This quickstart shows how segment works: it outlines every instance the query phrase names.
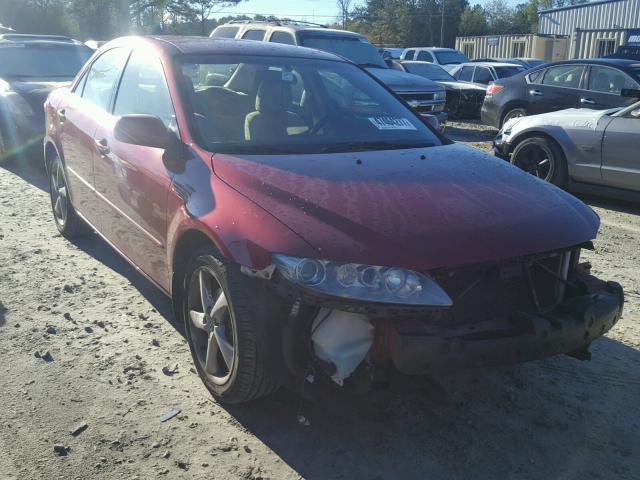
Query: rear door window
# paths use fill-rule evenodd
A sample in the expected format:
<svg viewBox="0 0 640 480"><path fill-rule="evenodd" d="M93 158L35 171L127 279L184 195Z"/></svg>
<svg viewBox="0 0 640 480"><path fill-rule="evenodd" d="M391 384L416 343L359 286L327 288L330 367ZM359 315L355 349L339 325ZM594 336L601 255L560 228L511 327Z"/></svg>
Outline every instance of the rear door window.
<svg viewBox="0 0 640 480"><path fill-rule="evenodd" d="M211 36L211 37L216 38L235 38L235 37L239 30L239 27L222 26L215 29Z"/></svg>
<svg viewBox="0 0 640 480"><path fill-rule="evenodd" d="M475 67L471 66L465 66L460 69L454 76L457 80L471 82L473 78L473 71Z"/></svg>
<svg viewBox="0 0 640 480"><path fill-rule="evenodd" d="M585 65L560 65L547 69L545 74L542 80L542 84L552 86L577 89L580 87L581 79L585 69Z"/></svg>
<svg viewBox="0 0 640 480"><path fill-rule="evenodd" d="M271 34L270 42L283 44L294 45L296 44L293 35L287 32L281 31L276 31Z"/></svg>
<svg viewBox="0 0 640 480"><path fill-rule="evenodd" d="M242 39L251 40L262 41L264 38L266 31L267 30L257 29L251 29L253 30L248 30L243 34Z"/></svg>
<svg viewBox="0 0 640 480"><path fill-rule="evenodd" d="M81 97L108 112L109 110L111 99L117 82L120 76L128 57L129 50L127 49L118 47L107 51L94 61L88 73Z"/></svg>
<svg viewBox="0 0 640 480"><path fill-rule="evenodd" d="M433 58L431 54L429 52L425 51L420 51L417 56L417 60L419 61L423 61L433 63Z"/></svg>
<svg viewBox="0 0 640 480"><path fill-rule="evenodd" d="M637 82L636 82L624 72L613 68L600 66L591 66L589 77L589 90L602 93L618 94L619 95L622 89L635 89L640 88Z"/></svg>
<svg viewBox="0 0 640 480"><path fill-rule="evenodd" d="M476 67L474 78L474 82L486 85L490 82L493 81L493 77L489 69L485 67ZM462 67L465 68L467 67Z"/></svg>

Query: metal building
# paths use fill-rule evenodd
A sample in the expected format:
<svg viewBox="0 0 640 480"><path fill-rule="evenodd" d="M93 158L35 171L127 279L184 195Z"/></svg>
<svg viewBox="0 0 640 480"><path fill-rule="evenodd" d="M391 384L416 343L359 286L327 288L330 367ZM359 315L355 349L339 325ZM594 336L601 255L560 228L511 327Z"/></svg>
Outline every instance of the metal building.
<svg viewBox="0 0 640 480"><path fill-rule="evenodd" d="M625 45L640 46L640 0L602 0L588 3L538 11L539 26L537 35L509 35L458 37L456 41L456 48L466 53L469 58L493 57L502 58L527 56L549 61L554 61L572 58L591 58L605 56L615 52L618 46Z"/></svg>
<svg viewBox="0 0 640 480"><path fill-rule="evenodd" d="M639 44L638 39L640 32L640 0L605 0L539 11L539 33L543 35L566 35L570 37L569 58L589 58L605 56L614 52L618 46L626 44L632 45Z"/></svg>
<svg viewBox="0 0 640 480"><path fill-rule="evenodd" d="M470 59L487 58L538 58L549 62L566 59L568 54L568 40L566 36L543 36L532 34L523 35L504 35L456 37L455 48L461 51Z"/></svg>

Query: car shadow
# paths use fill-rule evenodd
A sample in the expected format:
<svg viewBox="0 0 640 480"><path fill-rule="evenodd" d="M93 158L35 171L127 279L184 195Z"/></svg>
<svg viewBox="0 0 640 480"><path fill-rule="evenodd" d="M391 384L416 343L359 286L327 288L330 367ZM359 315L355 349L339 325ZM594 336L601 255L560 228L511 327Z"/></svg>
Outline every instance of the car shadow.
<svg viewBox="0 0 640 480"><path fill-rule="evenodd" d="M576 195L583 201L589 205L609 210L613 210L622 213L636 215L640 215L640 204L635 202L614 199L592 195L582 194Z"/></svg>
<svg viewBox="0 0 640 480"><path fill-rule="evenodd" d="M632 478L640 466L640 434L638 398L640 390L640 351L605 337L593 345L594 361L585 364L569 357L557 357L506 369L463 374L443 380L441 389L421 378L405 381L402 387L355 402L345 402L342 409L330 408L320 401L316 404L303 402L283 391L250 407L227 408L228 412L263 442L302 478L309 480L334 478L411 479L579 478ZM310 422L309 426L302 425L300 415Z"/></svg>
<svg viewBox="0 0 640 480"><path fill-rule="evenodd" d="M44 167L36 160L23 158L19 158L7 164L5 164L0 167L16 175L25 181L40 189L40 190L48 192L49 190L48 180L46 176Z"/></svg>
<svg viewBox="0 0 640 480"><path fill-rule="evenodd" d="M174 318L170 299L157 287L148 280L132 266L98 235L93 232L89 234L71 239L72 243L81 250L129 281L132 285L151 305L158 312L183 336L185 335L183 325Z"/></svg>
<svg viewBox="0 0 640 480"><path fill-rule="evenodd" d="M0 327L3 327L6 322L5 315L8 310L4 305L2 301L0 299Z"/></svg>

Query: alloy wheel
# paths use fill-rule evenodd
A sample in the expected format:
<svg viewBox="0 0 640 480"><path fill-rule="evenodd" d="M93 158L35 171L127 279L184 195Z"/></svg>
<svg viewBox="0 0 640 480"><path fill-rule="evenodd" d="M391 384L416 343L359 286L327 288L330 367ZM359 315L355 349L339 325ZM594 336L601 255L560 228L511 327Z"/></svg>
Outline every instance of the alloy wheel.
<svg viewBox="0 0 640 480"><path fill-rule="evenodd" d="M201 267L195 271L191 277L188 292L188 303L189 327L195 355L199 367L208 380L217 385L224 385L229 379L236 363L235 326L233 317L229 303L222 287L209 268Z"/></svg>
<svg viewBox="0 0 640 480"><path fill-rule="evenodd" d="M50 175L50 187L51 201L56 222L62 227L66 224L68 217L68 190L63 165L61 161L55 161Z"/></svg>
<svg viewBox="0 0 640 480"><path fill-rule="evenodd" d="M514 164L523 170L543 180L550 181L553 177L555 169L555 161L553 152L541 145L537 144L529 144L519 151L517 156L514 160Z"/></svg>

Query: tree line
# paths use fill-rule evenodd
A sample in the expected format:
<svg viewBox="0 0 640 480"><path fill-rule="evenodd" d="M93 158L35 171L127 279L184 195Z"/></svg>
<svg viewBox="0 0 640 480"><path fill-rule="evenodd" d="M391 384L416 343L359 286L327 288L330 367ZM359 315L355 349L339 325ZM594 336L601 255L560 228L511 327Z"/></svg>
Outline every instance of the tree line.
<svg viewBox="0 0 640 480"><path fill-rule="evenodd" d="M0 0L0 24L14 28L17 32L32 33L61 34L84 40L90 39L107 40L121 35L159 33L186 35L208 35L217 25L233 19L256 20L278 20L274 17L256 16L228 16L216 20L212 17L223 9L238 4L241 0ZM363 5L353 6L353 0L336 0L337 12L335 22L329 22L333 26L359 32L367 36L373 43L390 46L454 46L456 36L536 33L539 10L582 2L587 0L529 0L512 8L505 0L490 0L483 5L470 5L468 0L368 0Z"/></svg>

